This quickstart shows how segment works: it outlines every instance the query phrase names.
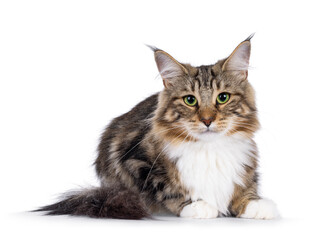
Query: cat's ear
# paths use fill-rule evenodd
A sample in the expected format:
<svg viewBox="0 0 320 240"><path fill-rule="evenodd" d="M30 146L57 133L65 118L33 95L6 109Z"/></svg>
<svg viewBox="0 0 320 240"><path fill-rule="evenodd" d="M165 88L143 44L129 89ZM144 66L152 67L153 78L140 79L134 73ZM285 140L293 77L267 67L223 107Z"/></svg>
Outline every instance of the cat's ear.
<svg viewBox="0 0 320 240"><path fill-rule="evenodd" d="M160 74L163 80L163 85L167 88L173 85L174 80L178 78L187 74L189 74L188 73L187 69L170 55L164 51L159 49L153 48L152 49L154 52L155 60Z"/></svg>
<svg viewBox="0 0 320 240"><path fill-rule="evenodd" d="M253 34L252 33L247 39L240 43L226 60L223 65L222 67L222 71L228 71L240 76L241 77L247 78L248 71L249 65L250 53L251 49L251 45L250 41L253 36Z"/></svg>

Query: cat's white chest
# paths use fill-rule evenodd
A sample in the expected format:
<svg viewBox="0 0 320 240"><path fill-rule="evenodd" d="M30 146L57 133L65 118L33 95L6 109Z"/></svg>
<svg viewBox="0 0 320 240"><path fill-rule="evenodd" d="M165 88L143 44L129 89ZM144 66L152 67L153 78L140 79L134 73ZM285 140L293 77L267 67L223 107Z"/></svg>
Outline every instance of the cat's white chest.
<svg viewBox="0 0 320 240"><path fill-rule="evenodd" d="M228 212L228 206L236 184L243 185L242 176L244 172L244 165L250 165L250 158L253 148L251 142L248 140L230 137L220 136L215 141L205 142L193 142L183 143L178 146L168 146L167 153L172 160L176 160L176 164L179 172L182 184L188 189L191 199L194 201L201 199L205 201L217 209L220 213L225 214Z"/></svg>

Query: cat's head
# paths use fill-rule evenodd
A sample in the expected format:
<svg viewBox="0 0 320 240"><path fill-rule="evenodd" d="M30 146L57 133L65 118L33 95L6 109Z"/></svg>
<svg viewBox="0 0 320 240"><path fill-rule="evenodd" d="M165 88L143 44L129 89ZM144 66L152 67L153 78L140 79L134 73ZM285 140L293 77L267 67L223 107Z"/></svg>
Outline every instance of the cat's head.
<svg viewBox="0 0 320 240"><path fill-rule="evenodd" d="M159 103L155 118L156 124L167 137L176 138L177 140L188 139L210 141L221 135L230 136L236 134L242 136L251 137L258 128L259 124L257 118L254 91L247 79L251 45L250 37L239 44L229 57L219 61L213 65L194 67L188 64L180 63L167 53L159 49L154 49L155 59L165 87L161 93L159 99Z"/></svg>

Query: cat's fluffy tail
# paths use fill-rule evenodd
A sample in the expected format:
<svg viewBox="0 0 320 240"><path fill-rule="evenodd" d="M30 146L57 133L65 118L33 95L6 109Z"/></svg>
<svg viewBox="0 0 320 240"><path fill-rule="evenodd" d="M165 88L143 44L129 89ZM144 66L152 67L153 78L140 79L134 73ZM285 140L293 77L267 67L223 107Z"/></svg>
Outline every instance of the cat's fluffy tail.
<svg viewBox="0 0 320 240"><path fill-rule="evenodd" d="M121 186L114 186L110 187L100 187L89 189L82 189L84 190L70 192L64 195L62 200L54 204L42 207L34 211L46 211L46 215L74 215L87 216L95 218L107 218L130 219L140 219L150 217L146 207L139 194Z"/></svg>

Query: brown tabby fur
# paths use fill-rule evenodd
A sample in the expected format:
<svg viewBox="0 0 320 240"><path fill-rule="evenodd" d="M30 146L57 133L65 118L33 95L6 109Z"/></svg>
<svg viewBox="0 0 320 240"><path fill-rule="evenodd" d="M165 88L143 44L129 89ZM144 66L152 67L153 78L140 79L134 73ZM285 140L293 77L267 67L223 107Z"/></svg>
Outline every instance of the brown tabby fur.
<svg viewBox="0 0 320 240"><path fill-rule="evenodd" d="M186 124L192 129L196 129L201 124L201 119L212 119L219 131L225 130L231 120L238 122L225 135L241 134L250 140L259 127L253 89L247 79L247 71L234 71L228 68L228 58L219 61L213 65L194 67L188 64L179 63L162 50L154 49L156 61L160 54L164 54L172 59L181 69L183 74L172 78L164 79L164 90L144 100L127 113L114 119L107 127L101 138L98 149L99 153L95 163L97 174L101 181L101 189L111 189L115 186L121 186L122 192L126 189L128 191L114 201L119 201L119 214L114 214L114 209L108 201L98 194L88 201L85 194L68 196L61 202L39 209L47 211L51 214L66 214L87 215L97 217L130 218L142 218L160 210L165 210L178 215L185 206L191 203L188 191L181 180L174 160L169 158L165 151L167 144L179 144L184 141L198 141L195 137L189 134L182 126ZM236 185L229 206L229 215L238 217L244 212L249 201L255 199L259 199L257 192L257 150L255 150L250 166L245 167L246 173L243 177L244 186ZM188 107L183 100L183 96L193 94L198 100L198 107ZM214 101L220 92L227 92L231 94L228 103L220 105ZM138 208L128 212L127 202L134 202ZM250 38L241 43L250 44ZM106 190L106 198L110 191ZM107 213L112 210L112 214ZM106 214L101 214L102 210ZM100 214L90 214L96 212Z"/></svg>

